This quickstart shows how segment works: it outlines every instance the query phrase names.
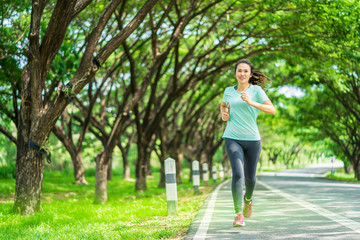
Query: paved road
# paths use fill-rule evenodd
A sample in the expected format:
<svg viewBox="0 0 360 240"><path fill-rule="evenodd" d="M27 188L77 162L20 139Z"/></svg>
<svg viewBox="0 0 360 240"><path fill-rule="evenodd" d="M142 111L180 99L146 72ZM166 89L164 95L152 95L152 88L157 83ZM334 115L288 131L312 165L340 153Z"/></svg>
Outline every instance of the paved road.
<svg viewBox="0 0 360 240"><path fill-rule="evenodd" d="M245 220L246 226L242 228L232 228L234 216L233 204L231 194L230 179L219 185L207 199L193 222L185 239L286 239L324 239L328 240L339 239L360 239L360 184L347 183L329 180L321 177L323 172L329 169L325 166L321 166L277 173L268 173L257 177L257 184L253 198L254 203L252 217Z"/></svg>

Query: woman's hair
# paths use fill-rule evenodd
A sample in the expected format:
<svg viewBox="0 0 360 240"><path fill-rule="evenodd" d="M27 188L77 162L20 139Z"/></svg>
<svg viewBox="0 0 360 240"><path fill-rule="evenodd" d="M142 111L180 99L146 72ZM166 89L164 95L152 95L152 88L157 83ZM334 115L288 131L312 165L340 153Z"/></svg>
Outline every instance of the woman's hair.
<svg viewBox="0 0 360 240"><path fill-rule="evenodd" d="M249 60L245 59L238 60L235 66L235 73L236 75L237 66L242 63L245 63L249 65L251 69L251 72L252 76L249 80L249 84L250 83L254 85L258 85L262 87L264 90L264 86L268 81L268 77L260 71L258 71L254 70L254 66Z"/></svg>

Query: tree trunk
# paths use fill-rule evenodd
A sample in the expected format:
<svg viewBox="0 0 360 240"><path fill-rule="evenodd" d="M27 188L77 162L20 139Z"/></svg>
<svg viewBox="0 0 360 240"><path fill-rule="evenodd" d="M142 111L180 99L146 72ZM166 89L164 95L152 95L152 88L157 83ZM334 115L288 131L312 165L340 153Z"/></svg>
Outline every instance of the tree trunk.
<svg viewBox="0 0 360 240"><path fill-rule="evenodd" d="M124 158L123 159L123 177L125 180L129 180L131 176L130 171L130 169L127 157L126 157Z"/></svg>
<svg viewBox="0 0 360 240"><path fill-rule="evenodd" d="M152 171L150 161L146 161L146 170L147 176L152 176ZM144 156L149 156L151 155L151 151L147 151L147 154Z"/></svg>
<svg viewBox="0 0 360 240"><path fill-rule="evenodd" d="M210 174L209 175L209 179L212 179L212 174L213 160L213 156L206 151L204 151L205 156L208 164L209 170L208 170Z"/></svg>
<svg viewBox="0 0 360 240"><path fill-rule="evenodd" d="M36 124L32 124L37 120L35 116L31 116L30 107L27 103L23 103L20 114L18 125L17 150L16 173L16 180L15 199L13 208L17 213L27 215L32 214L41 210L40 200L42 189L44 166L44 160L45 154L39 155L39 150L33 145L36 144L39 148L43 142L47 139L44 132L36 136L34 132L32 132L32 127L36 128ZM37 128L38 132L39 128Z"/></svg>
<svg viewBox="0 0 360 240"><path fill-rule="evenodd" d="M160 170L160 180L158 186L158 188L165 188L166 186L165 169L165 161L167 158L167 151L166 144L164 142L166 137L164 137L161 144L161 157L160 155L159 160L161 165Z"/></svg>
<svg viewBox="0 0 360 240"><path fill-rule="evenodd" d="M158 186L158 188L165 188L166 185L164 184L166 184L165 179L166 181L165 176L165 166L164 164L165 158L162 157L160 160L161 167L160 170L160 180Z"/></svg>
<svg viewBox="0 0 360 240"><path fill-rule="evenodd" d="M95 203L99 203L102 204L106 202L107 200L107 174L108 164L106 164L106 154L103 152L96 157L96 179L95 198Z"/></svg>
<svg viewBox="0 0 360 240"><path fill-rule="evenodd" d="M350 165L348 165L344 163L344 172L347 174L351 173L350 172Z"/></svg>
<svg viewBox="0 0 360 240"><path fill-rule="evenodd" d="M17 157L16 180L16 185L14 206L14 210L18 213L26 215L32 214L41 210L40 201L41 194L42 190L43 176L44 166L44 155L40 159L37 155L37 151L34 149L28 149L24 141L19 141L18 137Z"/></svg>
<svg viewBox="0 0 360 240"><path fill-rule="evenodd" d="M147 189L146 177L147 175L146 168L147 164L146 157L147 150L146 152L147 146L149 144L145 144L139 141L137 144L138 152L138 154L136 166L136 179L135 190L138 191L146 191Z"/></svg>
<svg viewBox="0 0 360 240"><path fill-rule="evenodd" d="M130 180L131 175L130 170L128 158L128 152L130 147L130 143L127 144L129 145L125 148L122 147L120 142L119 144L118 142L118 146L121 152L123 161L123 179L126 180ZM129 141L131 141L130 139Z"/></svg>
<svg viewBox="0 0 360 240"><path fill-rule="evenodd" d="M189 164L190 173L189 176L190 174L189 178L189 182L193 182L193 174L192 163L191 159L188 160ZM201 170L201 165L199 166L200 168Z"/></svg>
<svg viewBox="0 0 360 240"><path fill-rule="evenodd" d="M85 178L85 173L82 161L82 157L81 150L79 153L78 151L74 157L71 155L74 171L74 175L76 184L81 185L81 184L88 185L88 183Z"/></svg>
<svg viewBox="0 0 360 240"><path fill-rule="evenodd" d="M165 168L165 160L166 160L168 155L168 151L166 141L167 138L165 129L164 129L160 126L158 131L158 137L160 138L161 142L159 148L161 152L162 153L158 153L156 150L157 148L154 146L157 153L160 163L160 180L158 186L158 188L164 188L166 187ZM166 124L165 124L161 126L166 126ZM156 143L156 141L154 138L154 142Z"/></svg>
<svg viewBox="0 0 360 240"><path fill-rule="evenodd" d="M41 210L40 200L42 189L45 153L40 151L40 147L45 143L49 135L50 131L46 131L47 129L39 125L39 116L38 112L41 106L37 99L32 98L31 95L33 90L31 84L35 85L34 82L29 80L36 77L37 71L30 72L29 68L25 68L22 77L23 84L22 101L18 122L17 152L16 169L16 184L14 205L13 208L16 213L27 215L32 214Z"/></svg>
<svg viewBox="0 0 360 240"><path fill-rule="evenodd" d="M85 178L84 167L83 167L81 150L81 146L77 147L75 145L72 140L72 137L66 136L64 130L57 126L53 126L55 127L52 130L53 132L61 142L70 154L73 166L75 181L75 183L80 185L83 184L87 185L88 184Z"/></svg>
<svg viewBox="0 0 360 240"><path fill-rule="evenodd" d="M354 175L355 173L355 178L358 180L360 180L360 168L359 159L357 162L356 158L353 165Z"/></svg>
<svg viewBox="0 0 360 240"><path fill-rule="evenodd" d="M108 163L107 176L107 180L110 181L112 180L112 158L111 156Z"/></svg>
<svg viewBox="0 0 360 240"><path fill-rule="evenodd" d="M181 178L181 166L183 158L183 152L178 151L177 155L176 164L176 178L177 184L183 184Z"/></svg>

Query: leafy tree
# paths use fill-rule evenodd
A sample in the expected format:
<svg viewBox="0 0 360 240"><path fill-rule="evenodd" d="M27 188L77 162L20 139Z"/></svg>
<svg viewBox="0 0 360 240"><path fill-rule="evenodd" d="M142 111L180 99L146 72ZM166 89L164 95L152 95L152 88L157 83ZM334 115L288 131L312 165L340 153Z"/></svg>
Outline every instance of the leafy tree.
<svg viewBox="0 0 360 240"><path fill-rule="evenodd" d="M338 157L344 160L346 165L350 162L353 167L355 176L358 180L360 172L359 159L359 107L359 64L360 56L357 50L360 46L358 39L360 35L359 29L360 25L359 19L355 16L359 16L359 2L345 1L335 2L329 1L324 4L317 5L311 11L318 20L317 24L320 32L306 32L305 36L311 37L312 42L297 38L300 47L283 55L286 60L286 65L297 69L296 78L293 78L293 84L302 88L305 94L303 98L295 99L292 103L295 107L295 111L289 114L295 126L299 127L304 135L311 135L318 139L328 138L332 140L329 146ZM311 130L316 127L317 131Z"/></svg>
<svg viewBox="0 0 360 240"><path fill-rule="evenodd" d="M156 2L156 0L150 0L145 3L125 28L105 42L101 41L102 33L113 13L122 1L118 0L111 1L98 16L98 20L92 27L91 32L86 39L79 42L85 43L81 53L80 63L70 81L70 92L67 86L54 86L54 82L48 80L50 67L59 51L70 25L83 10L87 8L92 0L80 1L71 0L52 2L41 0L34 0L32 4L29 34L27 38L29 49L26 55L27 61L21 76L21 106L19 110L16 108L18 119L16 126L18 130L17 145L17 166L16 187L14 208L17 213L30 214L40 210L40 199L44 165L44 158L47 152L45 144L56 121L69 102L69 98L80 92L86 84L92 81L99 68L108 58L126 39L139 25ZM98 50L99 43L103 43Z"/></svg>

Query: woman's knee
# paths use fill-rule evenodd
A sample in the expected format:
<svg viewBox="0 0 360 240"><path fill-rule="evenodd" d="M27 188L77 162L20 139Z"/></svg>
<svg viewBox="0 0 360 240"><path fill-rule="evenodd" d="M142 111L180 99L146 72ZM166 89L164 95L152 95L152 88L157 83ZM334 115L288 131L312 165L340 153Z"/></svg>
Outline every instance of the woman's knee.
<svg viewBox="0 0 360 240"><path fill-rule="evenodd" d="M246 184L247 185L255 186L256 182L256 177L251 177L253 178L245 178Z"/></svg>
<svg viewBox="0 0 360 240"><path fill-rule="evenodd" d="M238 180L242 178L243 176L242 172L240 170L236 171L236 170L232 172L232 177L234 180Z"/></svg>

